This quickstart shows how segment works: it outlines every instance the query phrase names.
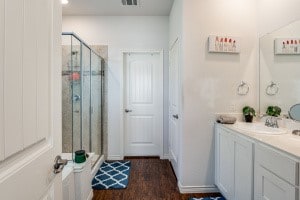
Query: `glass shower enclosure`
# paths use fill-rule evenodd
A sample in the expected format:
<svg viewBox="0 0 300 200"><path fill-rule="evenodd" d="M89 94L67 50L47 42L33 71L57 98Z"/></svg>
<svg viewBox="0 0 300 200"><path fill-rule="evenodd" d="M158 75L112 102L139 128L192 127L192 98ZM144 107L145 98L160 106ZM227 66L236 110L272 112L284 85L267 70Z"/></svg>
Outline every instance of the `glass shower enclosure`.
<svg viewBox="0 0 300 200"><path fill-rule="evenodd" d="M74 33L62 33L62 149L63 153L73 153L78 150L85 150L86 152L93 153L93 159L94 163L99 159L103 152L103 105L103 90L104 86L103 75L104 60Z"/></svg>

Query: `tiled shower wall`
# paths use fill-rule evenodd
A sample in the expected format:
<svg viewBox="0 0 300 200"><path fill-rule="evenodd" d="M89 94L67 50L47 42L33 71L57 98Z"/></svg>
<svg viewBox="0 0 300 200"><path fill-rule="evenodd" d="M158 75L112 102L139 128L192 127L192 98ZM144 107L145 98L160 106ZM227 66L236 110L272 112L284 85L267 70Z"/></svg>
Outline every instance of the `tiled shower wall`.
<svg viewBox="0 0 300 200"><path fill-rule="evenodd" d="M72 103L71 105L72 98L72 94L70 82L69 77L68 75L64 75L63 72L69 70L70 63L70 59L71 46L67 45L63 45L62 48L62 100L62 149L63 153L68 152L72 152Z"/></svg>

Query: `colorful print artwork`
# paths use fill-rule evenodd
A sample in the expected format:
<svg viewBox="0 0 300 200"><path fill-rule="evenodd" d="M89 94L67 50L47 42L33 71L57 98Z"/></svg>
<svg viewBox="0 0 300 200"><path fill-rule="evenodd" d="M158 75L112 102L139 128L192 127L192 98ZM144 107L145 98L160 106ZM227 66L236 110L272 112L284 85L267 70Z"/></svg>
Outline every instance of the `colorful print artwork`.
<svg viewBox="0 0 300 200"><path fill-rule="evenodd" d="M208 43L209 43L208 48L209 48L208 51L211 52L232 53L239 53L240 51L240 45L239 38L235 37L223 36L209 36Z"/></svg>
<svg viewBox="0 0 300 200"><path fill-rule="evenodd" d="M274 40L275 49L275 54L284 54L295 55L300 54L300 38L278 38Z"/></svg>

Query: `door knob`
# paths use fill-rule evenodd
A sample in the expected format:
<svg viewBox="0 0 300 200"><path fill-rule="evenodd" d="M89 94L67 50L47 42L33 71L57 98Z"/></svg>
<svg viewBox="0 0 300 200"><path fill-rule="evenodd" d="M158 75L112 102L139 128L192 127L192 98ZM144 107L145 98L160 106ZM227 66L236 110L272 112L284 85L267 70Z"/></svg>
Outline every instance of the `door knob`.
<svg viewBox="0 0 300 200"><path fill-rule="evenodd" d="M53 165L54 170L55 175L56 174L60 173L63 169L66 164L67 166L68 160L66 159L62 159L60 155L56 156L56 157L54 161L54 167Z"/></svg>
<svg viewBox="0 0 300 200"><path fill-rule="evenodd" d="M173 114L173 118L178 119L178 117L179 119L178 114L174 115Z"/></svg>
<svg viewBox="0 0 300 200"><path fill-rule="evenodd" d="M132 110L126 109L125 110L126 113L132 112Z"/></svg>
<svg viewBox="0 0 300 200"><path fill-rule="evenodd" d="M76 102L80 100L81 99L79 95L75 94L73 97L73 101Z"/></svg>

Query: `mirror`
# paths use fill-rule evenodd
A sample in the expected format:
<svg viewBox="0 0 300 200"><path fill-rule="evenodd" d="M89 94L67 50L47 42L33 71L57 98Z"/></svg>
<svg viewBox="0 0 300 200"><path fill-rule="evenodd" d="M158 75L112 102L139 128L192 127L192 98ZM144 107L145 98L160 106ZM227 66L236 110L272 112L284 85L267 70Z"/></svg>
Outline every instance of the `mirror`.
<svg viewBox="0 0 300 200"><path fill-rule="evenodd" d="M298 121L300 121L300 104L296 104L294 105L290 108L289 115L291 119Z"/></svg>
<svg viewBox="0 0 300 200"><path fill-rule="evenodd" d="M294 117L300 120L300 107L298 103L300 103L300 20L293 22L260 38L260 62L259 60L260 65L259 76L260 82L259 109L261 114L265 114L268 106L279 106L282 110L282 114L287 114L293 105L298 104L297 106L293 107L291 114Z"/></svg>

